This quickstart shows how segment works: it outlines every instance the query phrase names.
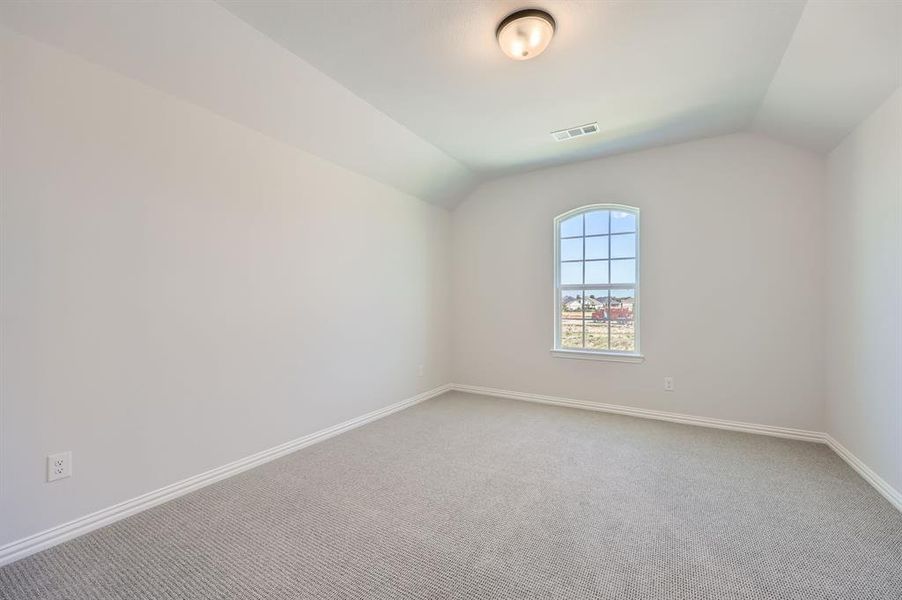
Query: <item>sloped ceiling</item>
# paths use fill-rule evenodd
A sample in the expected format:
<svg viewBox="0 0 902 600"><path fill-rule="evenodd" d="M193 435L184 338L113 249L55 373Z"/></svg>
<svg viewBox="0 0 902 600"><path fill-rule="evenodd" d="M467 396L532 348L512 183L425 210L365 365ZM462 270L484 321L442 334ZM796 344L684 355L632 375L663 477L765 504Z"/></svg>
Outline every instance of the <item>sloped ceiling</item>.
<svg viewBox="0 0 902 600"><path fill-rule="evenodd" d="M500 53L495 36L495 25L509 13L524 7L522 0L443 2L337 2L325 0L222 0L220 4L481 175L489 176L736 131L750 123L775 73L805 5L799 0L773 2L647 1L607 2L599 1L545 0L539 5L552 14L557 23L556 35L546 53L530 61L515 62ZM601 134L564 143L554 142L549 132L598 120Z"/></svg>
<svg viewBox="0 0 902 600"><path fill-rule="evenodd" d="M0 25L82 57L165 92L208 109L238 123L435 204L450 206L475 183L475 175L463 164L349 91L349 90L212 1L135 2L74 0L66 2L0 2Z"/></svg>
<svg viewBox="0 0 902 600"><path fill-rule="evenodd" d="M201 0L190 2L0 2L1 24L194 103L251 128L435 204L451 207L478 182L510 173L753 128L822 153L829 150L900 84L902 25L899 2L826 0L765 2L547 0L540 5L557 19L557 35L546 53L532 61L512 62L498 50L493 29L504 16L525 6L514 0L436 2L303 0ZM552 141L550 131L593 121L599 122L600 134L563 142Z"/></svg>
<svg viewBox="0 0 902 600"><path fill-rule="evenodd" d="M902 82L902 1L865 2L812 1L807 4L794 34L755 120L755 128L774 137L820 152L830 151L861 121L878 107Z"/></svg>
<svg viewBox="0 0 902 600"><path fill-rule="evenodd" d="M488 2L334 2L314 0L292 3L279 0L218 0L229 10L338 80L361 97L462 162L482 178L753 128L816 152L828 152L902 83L902 2L890 0L789 0L763 2L546 0L539 5L557 19L556 37L545 54L527 62L512 62L498 50L493 27L508 13L525 7L519 0ZM549 137L551 131L598 120L601 134L560 143Z"/></svg>

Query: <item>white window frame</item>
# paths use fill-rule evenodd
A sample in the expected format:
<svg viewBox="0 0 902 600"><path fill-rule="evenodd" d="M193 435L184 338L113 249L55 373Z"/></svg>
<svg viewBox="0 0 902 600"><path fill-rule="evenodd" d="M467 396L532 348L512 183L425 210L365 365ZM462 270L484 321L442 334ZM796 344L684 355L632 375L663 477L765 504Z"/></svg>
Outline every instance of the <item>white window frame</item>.
<svg viewBox="0 0 902 600"><path fill-rule="evenodd" d="M554 335L551 353L554 357L636 363L644 361L644 357L640 352L640 314L641 308L640 291L641 269L640 257L641 235L640 231L641 225L640 211L639 207L617 204L592 204L579 207L555 217L553 225L554 229L554 279L553 283L554 299ZM586 284L562 285L560 281L560 249L561 245L560 228L561 222L577 215L600 210L625 212L635 215L636 223L636 271L634 315L635 345L634 351L598 350L563 348L561 344L561 300L562 292L568 289L586 289ZM604 285L591 285L591 289L608 290L634 286L609 283Z"/></svg>

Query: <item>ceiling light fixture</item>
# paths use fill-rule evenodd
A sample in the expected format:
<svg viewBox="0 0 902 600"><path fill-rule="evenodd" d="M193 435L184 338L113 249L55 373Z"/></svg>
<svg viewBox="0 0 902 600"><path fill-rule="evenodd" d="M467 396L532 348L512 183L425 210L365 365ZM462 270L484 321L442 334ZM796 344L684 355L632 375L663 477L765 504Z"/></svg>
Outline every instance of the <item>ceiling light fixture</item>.
<svg viewBox="0 0 902 600"><path fill-rule="evenodd" d="M555 22L551 15L541 10L529 9L515 12L506 17L499 25L496 31L498 42L503 52L509 57L515 60L527 60L539 55L547 48L553 36L555 29Z"/></svg>

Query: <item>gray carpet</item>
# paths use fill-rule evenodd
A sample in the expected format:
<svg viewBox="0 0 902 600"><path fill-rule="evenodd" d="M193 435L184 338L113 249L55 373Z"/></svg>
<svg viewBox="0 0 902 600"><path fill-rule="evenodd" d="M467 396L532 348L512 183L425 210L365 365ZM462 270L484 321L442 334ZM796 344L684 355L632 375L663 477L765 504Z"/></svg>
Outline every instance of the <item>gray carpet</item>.
<svg viewBox="0 0 902 600"><path fill-rule="evenodd" d="M478 599L869 599L902 599L902 516L825 446L591 412L451 393L296 453L0 569L0 599L207 599L211 598L322 599L457 598Z"/></svg>

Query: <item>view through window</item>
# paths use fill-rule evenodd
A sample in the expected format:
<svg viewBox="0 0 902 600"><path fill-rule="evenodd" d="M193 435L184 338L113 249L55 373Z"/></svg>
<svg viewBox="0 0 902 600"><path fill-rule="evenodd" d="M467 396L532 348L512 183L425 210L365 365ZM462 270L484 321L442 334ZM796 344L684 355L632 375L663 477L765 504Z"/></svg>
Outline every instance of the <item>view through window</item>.
<svg viewBox="0 0 902 600"><path fill-rule="evenodd" d="M557 254L556 277L556 349L622 353L638 353L637 325L638 305L638 209L613 205L596 205L568 213L556 219L556 240Z"/></svg>

